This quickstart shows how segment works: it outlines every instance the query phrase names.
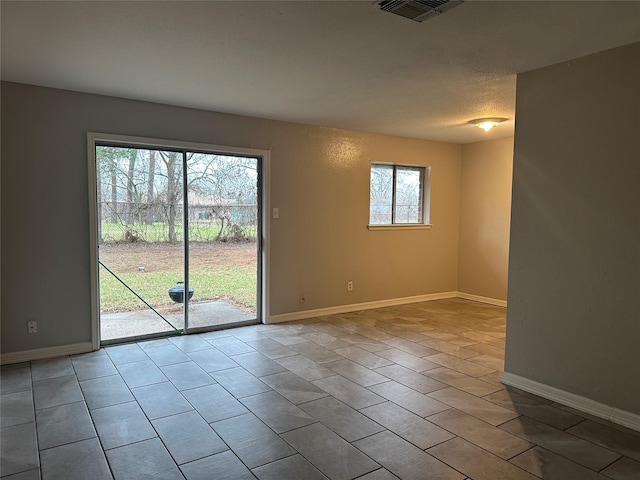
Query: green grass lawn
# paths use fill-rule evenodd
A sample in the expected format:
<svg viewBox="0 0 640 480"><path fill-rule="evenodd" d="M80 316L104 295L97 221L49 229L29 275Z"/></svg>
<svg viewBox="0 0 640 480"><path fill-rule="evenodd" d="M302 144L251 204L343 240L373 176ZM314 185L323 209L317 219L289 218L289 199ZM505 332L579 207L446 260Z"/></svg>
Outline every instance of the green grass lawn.
<svg viewBox="0 0 640 480"><path fill-rule="evenodd" d="M224 297L252 311L256 309L256 278L255 267L239 266L235 265L217 269L213 271L191 271L190 276L190 287L195 288L191 302L216 299ZM147 302L154 307L174 305L168 295L168 289L175 285L176 281L182 280L182 269L173 271L147 272L132 272L117 274L124 282ZM102 312L130 310L145 308L144 304L129 291L115 278L101 266L100 269L100 303Z"/></svg>
<svg viewBox="0 0 640 480"><path fill-rule="evenodd" d="M101 227L101 233L105 241L121 241L125 240L125 235L128 230L140 240L151 243L168 241L168 227L166 223L162 222L158 222L151 224L140 224L128 225L116 223L108 223L104 222ZM191 241L210 241L216 238L219 234L220 227L218 222L206 221L199 221L194 221L189 223L190 237ZM255 226L242 226L241 229L243 235L249 238L255 238L257 230ZM177 223L175 227L176 235L179 241L182 241L184 232L182 223ZM231 227L227 224L225 227L225 235L230 235L231 231Z"/></svg>

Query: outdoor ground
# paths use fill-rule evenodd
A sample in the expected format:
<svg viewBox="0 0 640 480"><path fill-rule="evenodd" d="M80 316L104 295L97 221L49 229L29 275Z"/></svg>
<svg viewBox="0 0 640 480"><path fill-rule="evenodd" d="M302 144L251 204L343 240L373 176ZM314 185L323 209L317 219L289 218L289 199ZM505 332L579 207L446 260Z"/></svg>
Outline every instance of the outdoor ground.
<svg viewBox="0 0 640 480"><path fill-rule="evenodd" d="M223 299L248 311L255 310L257 250L255 242L224 243L220 242L192 242L190 246L189 262L190 284L195 290L192 302L217 299ZM166 291L178 281L183 280L182 268L183 262L183 244L173 245L165 243L105 243L100 246L99 255L101 262L154 307L173 305ZM100 282L101 312L112 312L141 309L145 306L107 271L101 265L100 270Z"/></svg>
<svg viewBox="0 0 640 480"><path fill-rule="evenodd" d="M182 258L184 248L182 244L172 245L165 243L147 243L143 242L129 243L107 243L100 246L100 257L102 261L108 260L111 269L117 273L138 272L138 266L144 266L146 272L161 271L173 266L167 259ZM191 267L195 269L206 268L221 268L231 265L250 267L254 267L256 259L256 242L246 242L236 243L208 242L204 243L192 242L190 246L189 259Z"/></svg>

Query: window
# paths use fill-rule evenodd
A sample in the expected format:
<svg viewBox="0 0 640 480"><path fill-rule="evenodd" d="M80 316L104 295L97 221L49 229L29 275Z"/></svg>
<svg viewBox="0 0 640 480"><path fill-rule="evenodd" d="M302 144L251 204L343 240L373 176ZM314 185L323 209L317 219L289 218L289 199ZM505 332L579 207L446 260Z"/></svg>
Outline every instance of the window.
<svg viewBox="0 0 640 480"><path fill-rule="evenodd" d="M370 215L369 226L410 225L426 225L429 221L429 167L373 163L371 167L370 184Z"/></svg>

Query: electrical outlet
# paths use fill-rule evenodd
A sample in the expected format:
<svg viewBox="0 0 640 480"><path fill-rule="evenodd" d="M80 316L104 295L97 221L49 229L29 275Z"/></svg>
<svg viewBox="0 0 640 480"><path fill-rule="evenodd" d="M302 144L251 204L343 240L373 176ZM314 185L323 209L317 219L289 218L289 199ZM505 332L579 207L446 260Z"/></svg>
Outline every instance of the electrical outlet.
<svg viewBox="0 0 640 480"><path fill-rule="evenodd" d="M304 304L306 301L306 293L302 292L299 295L299 302L300 304Z"/></svg>
<svg viewBox="0 0 640 480"><path fill-rule="evenodd" d="M37 322L34 320L32 320L27 322L28 334L37 334Z"/></svg>
<svg viewBox="0 0 640 480"><path fill-rule="evenodd" d="M348 281L347 284L347 291L349 292L353 291L353 281Z"/></svg>

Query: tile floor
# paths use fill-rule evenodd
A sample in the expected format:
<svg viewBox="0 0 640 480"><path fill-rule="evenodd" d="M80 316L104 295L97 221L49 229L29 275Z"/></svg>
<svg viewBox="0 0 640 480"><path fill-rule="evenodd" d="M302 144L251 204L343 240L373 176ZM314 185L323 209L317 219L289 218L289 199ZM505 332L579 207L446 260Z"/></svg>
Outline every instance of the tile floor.
<svg viewBox="0 0 640 480"><path fill-rule="evenodd" d="M500 384L504 353L505 311L501 308L458 299L451 299L343 314L278 325L261 325L109 347L93 353L2 367L1 381L1 474L3 479L221 479L298 480L471 479L479 480L562 479L640 479L640 434Z"/></svg>

